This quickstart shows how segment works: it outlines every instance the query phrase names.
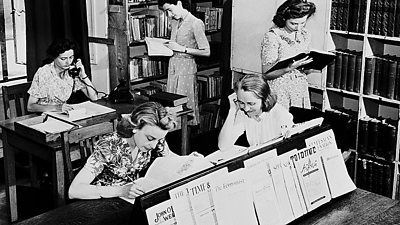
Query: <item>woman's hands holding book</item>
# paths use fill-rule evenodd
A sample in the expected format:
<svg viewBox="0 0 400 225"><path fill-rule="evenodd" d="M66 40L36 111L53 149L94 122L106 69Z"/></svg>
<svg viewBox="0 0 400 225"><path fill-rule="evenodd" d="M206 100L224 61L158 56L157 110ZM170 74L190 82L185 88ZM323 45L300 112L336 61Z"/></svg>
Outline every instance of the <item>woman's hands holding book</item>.
<svg viewBox="0 0 400 225"><path fill-rule="evenodd" d="M134 183L132 183L122 186L122 192L121 197L125 197L130 198L132 199L137 197L145 193L145 192L142 187L138 184Z"/></svg>
<svg viewBox="0 0 400 225"><path fill-rule="evenodd" d="M295 69L301 70L301 67L307 64L312 62L313 60L313 59L307 56L307 57L301 59L296 61L294 59L293 62L287 67L288 71L286 72L290 72L294 70Z"/></svg>
<svg viewBox="0 0 400 225"><path fill-rule="evenodd" d="M179 52L185 52L186 48L186 47L181 45L174 41L168 41L168 42L164 44L167 47L174 51Z"/></svg>

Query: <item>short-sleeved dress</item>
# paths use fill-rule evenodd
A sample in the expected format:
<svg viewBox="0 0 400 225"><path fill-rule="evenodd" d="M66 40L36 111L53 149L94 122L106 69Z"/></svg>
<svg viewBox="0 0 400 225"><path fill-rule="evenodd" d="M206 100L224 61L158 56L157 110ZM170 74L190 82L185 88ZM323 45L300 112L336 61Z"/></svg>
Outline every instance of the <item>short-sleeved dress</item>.
<svg viewBox="0 0 400 225"><path fill-rule="evenodd" d="M277 62L282 59L291 57L303 52L308 52L311 41L311 35L304 29L296 32L295 39L283 28L273 27L265 34L261 46L261 56L262 66L266 65L269 69ZM305 108L311 108L310 99L308 89L307 75L296 69L268 82L272 91L276 93L278 102L286 108L293 106Z"/></svg>
<svg viewBox="0 0 400 225"><path fill-rule="evenodd" d="M190 108L194 110L194 119L189 121L189 125L197 125L199 121L198 94L196 82L197 65L193 56L191 55L179 52L174 52L174 55L170 58L169 62L167 86L167 91L188 96L189 99L187 105ZM205 34L205 27L203 22L189 12L181 21L172 20L171 40L175 41L179 44L188 48L197 49L202 49L209 48L209 43Z"/></svg>
<svg viewBox="0 0 400 225"><path fill-rule="evenodd" d="M286 129L293 126L293 116L287 109L277 103L269 112L263 112L260 116L261 121L257 121L254 119L249 117L240 109L236 115L234 128L232 132L236 133L233 135L239 136L246 132L247 142L252 146L264 143L268 141L278 137L283 134Z"/></svg>
<svg viewBox="0 0 400 225"><path fill-rule="evenodd" d="M35 74L30 88L27 92L33 97L39 99L38 104L45 105L56 105L65 103L68 100L72 93L86 87L84 83L77 78L74 79L67 74L62 78L58 75L55 69L54 62L53 63L47 64L39 68Z"/></svg>
<svg viewBox="0 0 400 225"><path fill-rule="evenodd" d="M116 132L105 135L96 143L94 152L92 154L88 159L83 169L90 171L95 177L91 184L103 186L109 186L116 185L121 186L130 183L139 178L140 172L144 171L148 167L152 157L166 156L169 152L169 151L166 147L164 139L159 142L154 150L150 151L139 151L135 159L132 156L132 150L126 139L121 137Z"/></svg>

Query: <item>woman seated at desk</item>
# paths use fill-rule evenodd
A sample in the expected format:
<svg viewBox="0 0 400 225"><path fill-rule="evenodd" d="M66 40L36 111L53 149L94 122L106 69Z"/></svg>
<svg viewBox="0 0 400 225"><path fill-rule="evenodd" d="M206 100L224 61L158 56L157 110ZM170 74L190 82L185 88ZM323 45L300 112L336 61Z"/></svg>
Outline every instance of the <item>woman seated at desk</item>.
<svg viewBox="0 0 400 225"><path fill-rule="evenodd" d="M94 151L87 161L85 165L80 171L74 179L69 189L69 197L72 199L92 199L118 197L123 197L134 198L144 193L144 189L134 182L149 165L152 160L156 157L163 157L176 156L176 154L169 150L165 137L168 131L176 126L176 122L161 104L154 102L147 102L140 105L133 110L129 117L123 119L118 123L116 132L104 136L96 143Z"/></svg>
<svg viewBox="0 0 400 225"><path fill-rule="evenodd" d="M293 125L293 117L287 109L276 103L276 96L272 94L267 82L262 76L249 74L242 77L239 81L235 83L234 90L235 92L229 96L230 108L228 115L220 132L218 139L218 146L221 151L228 150L245 131L250 146L261 144L282 135L286 135L288 131Z"/></svg>
<svg viewBox="0 0 400 225"><path fill-rule="evenodd" d="M31 86L28 92L30 94L27 105L28 111L33 112L58 111L66 112L73 108L65 102L70 98L70 97L73 92L82 91L90 100L95 101L97 100L97 93L86 73L83 65L80 59L75 60L77 52L77 45L72 41L65 39L61 39L53 42L47 50L47 53L53 61L38 69L33 78ZM71 69L75 69L78 73L74 78Z"/></svg>

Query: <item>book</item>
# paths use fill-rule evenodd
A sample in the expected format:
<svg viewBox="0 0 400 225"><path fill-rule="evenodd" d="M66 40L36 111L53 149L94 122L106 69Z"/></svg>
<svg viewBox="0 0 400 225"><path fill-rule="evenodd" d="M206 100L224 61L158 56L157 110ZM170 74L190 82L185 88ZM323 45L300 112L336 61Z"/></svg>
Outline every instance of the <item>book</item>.
<svg viewBox="0 0 400 225"><path fill-rule="evenodd" d="M340 88L341 75L342 67L342 52L338 51L336 52L335 63L335 67L334 72L335 70L333 86L335 88Z"/></svg>
<svg viewBox="0 0 400 225"><path fill-rule="evenodd" d="M353 91L357 93L360 93L360 85L361 79L362 61L362 52L355 52L356 58L355 73L354 80L354 84Z"/></svg>
<svg viewBox="0 0 400 225"><path fill-rule="evenodd" d="M46 116L43 122L38 124L30 125L31 128L47 133L52 134L60 133L66 131L67 131L80 126L78 124L72 123L68 121L61 120L57 118L50 116Z"/></svg>
<svg viewBox="0 0 400 225"><path fill-rule="evenodd" d="M334 60L335 56L335 53L319 50L312 50L308 53L300 53L295 56L278 61L273 67L268 70L268 72L289 67L289 65L294 62L292 61L297 61L302 59L306 57L309 57L313 59L313 61L303 66L298 68L299 69L306 69L304 70L310 69L321 70Z"/></svg>
<svg viewBox="0 0 400 225"><path fill-rule="evenodd" d="M374 75L375 69L375 59L373 58L365 58L365 62L364 83L363 93L367 95L373 94Z"/></svg>
<svg viewBox="0 0 400 225"><path fill-rule="evenodd" d="M346 90L347 83L348 67L349 63L348 65L349 54L347 52L343 52L342 55L342 64L341 69L342 67L341 73L341 77L340 84L339 88L343 90Z"/></svg>
<svg viewBox="0 0 400 225"><path fill-rule="evenodd" d="M173 51L164 45L165 44L169 42L171 40L160 38L155 38L145 37L146 46L147 46L148 55L151 56L171 56L173 55Z"/></svg>
<svg viewBox="0 0 400 225"><path fill-rule="evenodd" d="M188 97L183 95L167 92L160 91L162 92L158 92L149 96L149 100L151 101L155 101L160 103L164 106L168 106L171 107L180 105L184 104L188 102Z"/></svg>
<svg viewBox="0 0 400 225"><path fill-rule="evenodd" d="M355 75L356 59L356 55L352 53L348 55L348 60L347 77L346 87L345 89L352 92L354 91Z"/></svg>
<svg viewBox="0 0 400 225"><path fill-rule="evenodd" d="M335 63L336 59L334 59L329 65L328 63L327 70L327 74L326 87L332 88L333 87L335 72Z"/></svg>

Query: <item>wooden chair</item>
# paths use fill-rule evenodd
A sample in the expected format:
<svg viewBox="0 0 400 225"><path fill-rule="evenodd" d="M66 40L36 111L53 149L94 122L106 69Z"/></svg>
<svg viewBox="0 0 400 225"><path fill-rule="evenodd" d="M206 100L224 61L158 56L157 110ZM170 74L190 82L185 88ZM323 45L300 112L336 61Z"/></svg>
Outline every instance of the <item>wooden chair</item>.
<svg viewBox="0 0 400 225"><path fill-rule="evenodd" d="M16 118L14 117L22 116L28 114L27 108L27 104L29 96L27 92L31 86L31 82L24 82L26 83L22 83L13 85L6 85L2 86L3 99L4 109L4 113L5 119Z"/></svg>
<svg viewBox="0 0 400 225"><path fill-rule="evenodd" d="M97 124L72 130L61 134L62 151L64 160L65 170L65 196L67 196L67 189L72 181L75 175L84 165L87 159L93 151L93 148L95 143L101 135L110 133L114 131L114 122L105 122Z"/></svg>

